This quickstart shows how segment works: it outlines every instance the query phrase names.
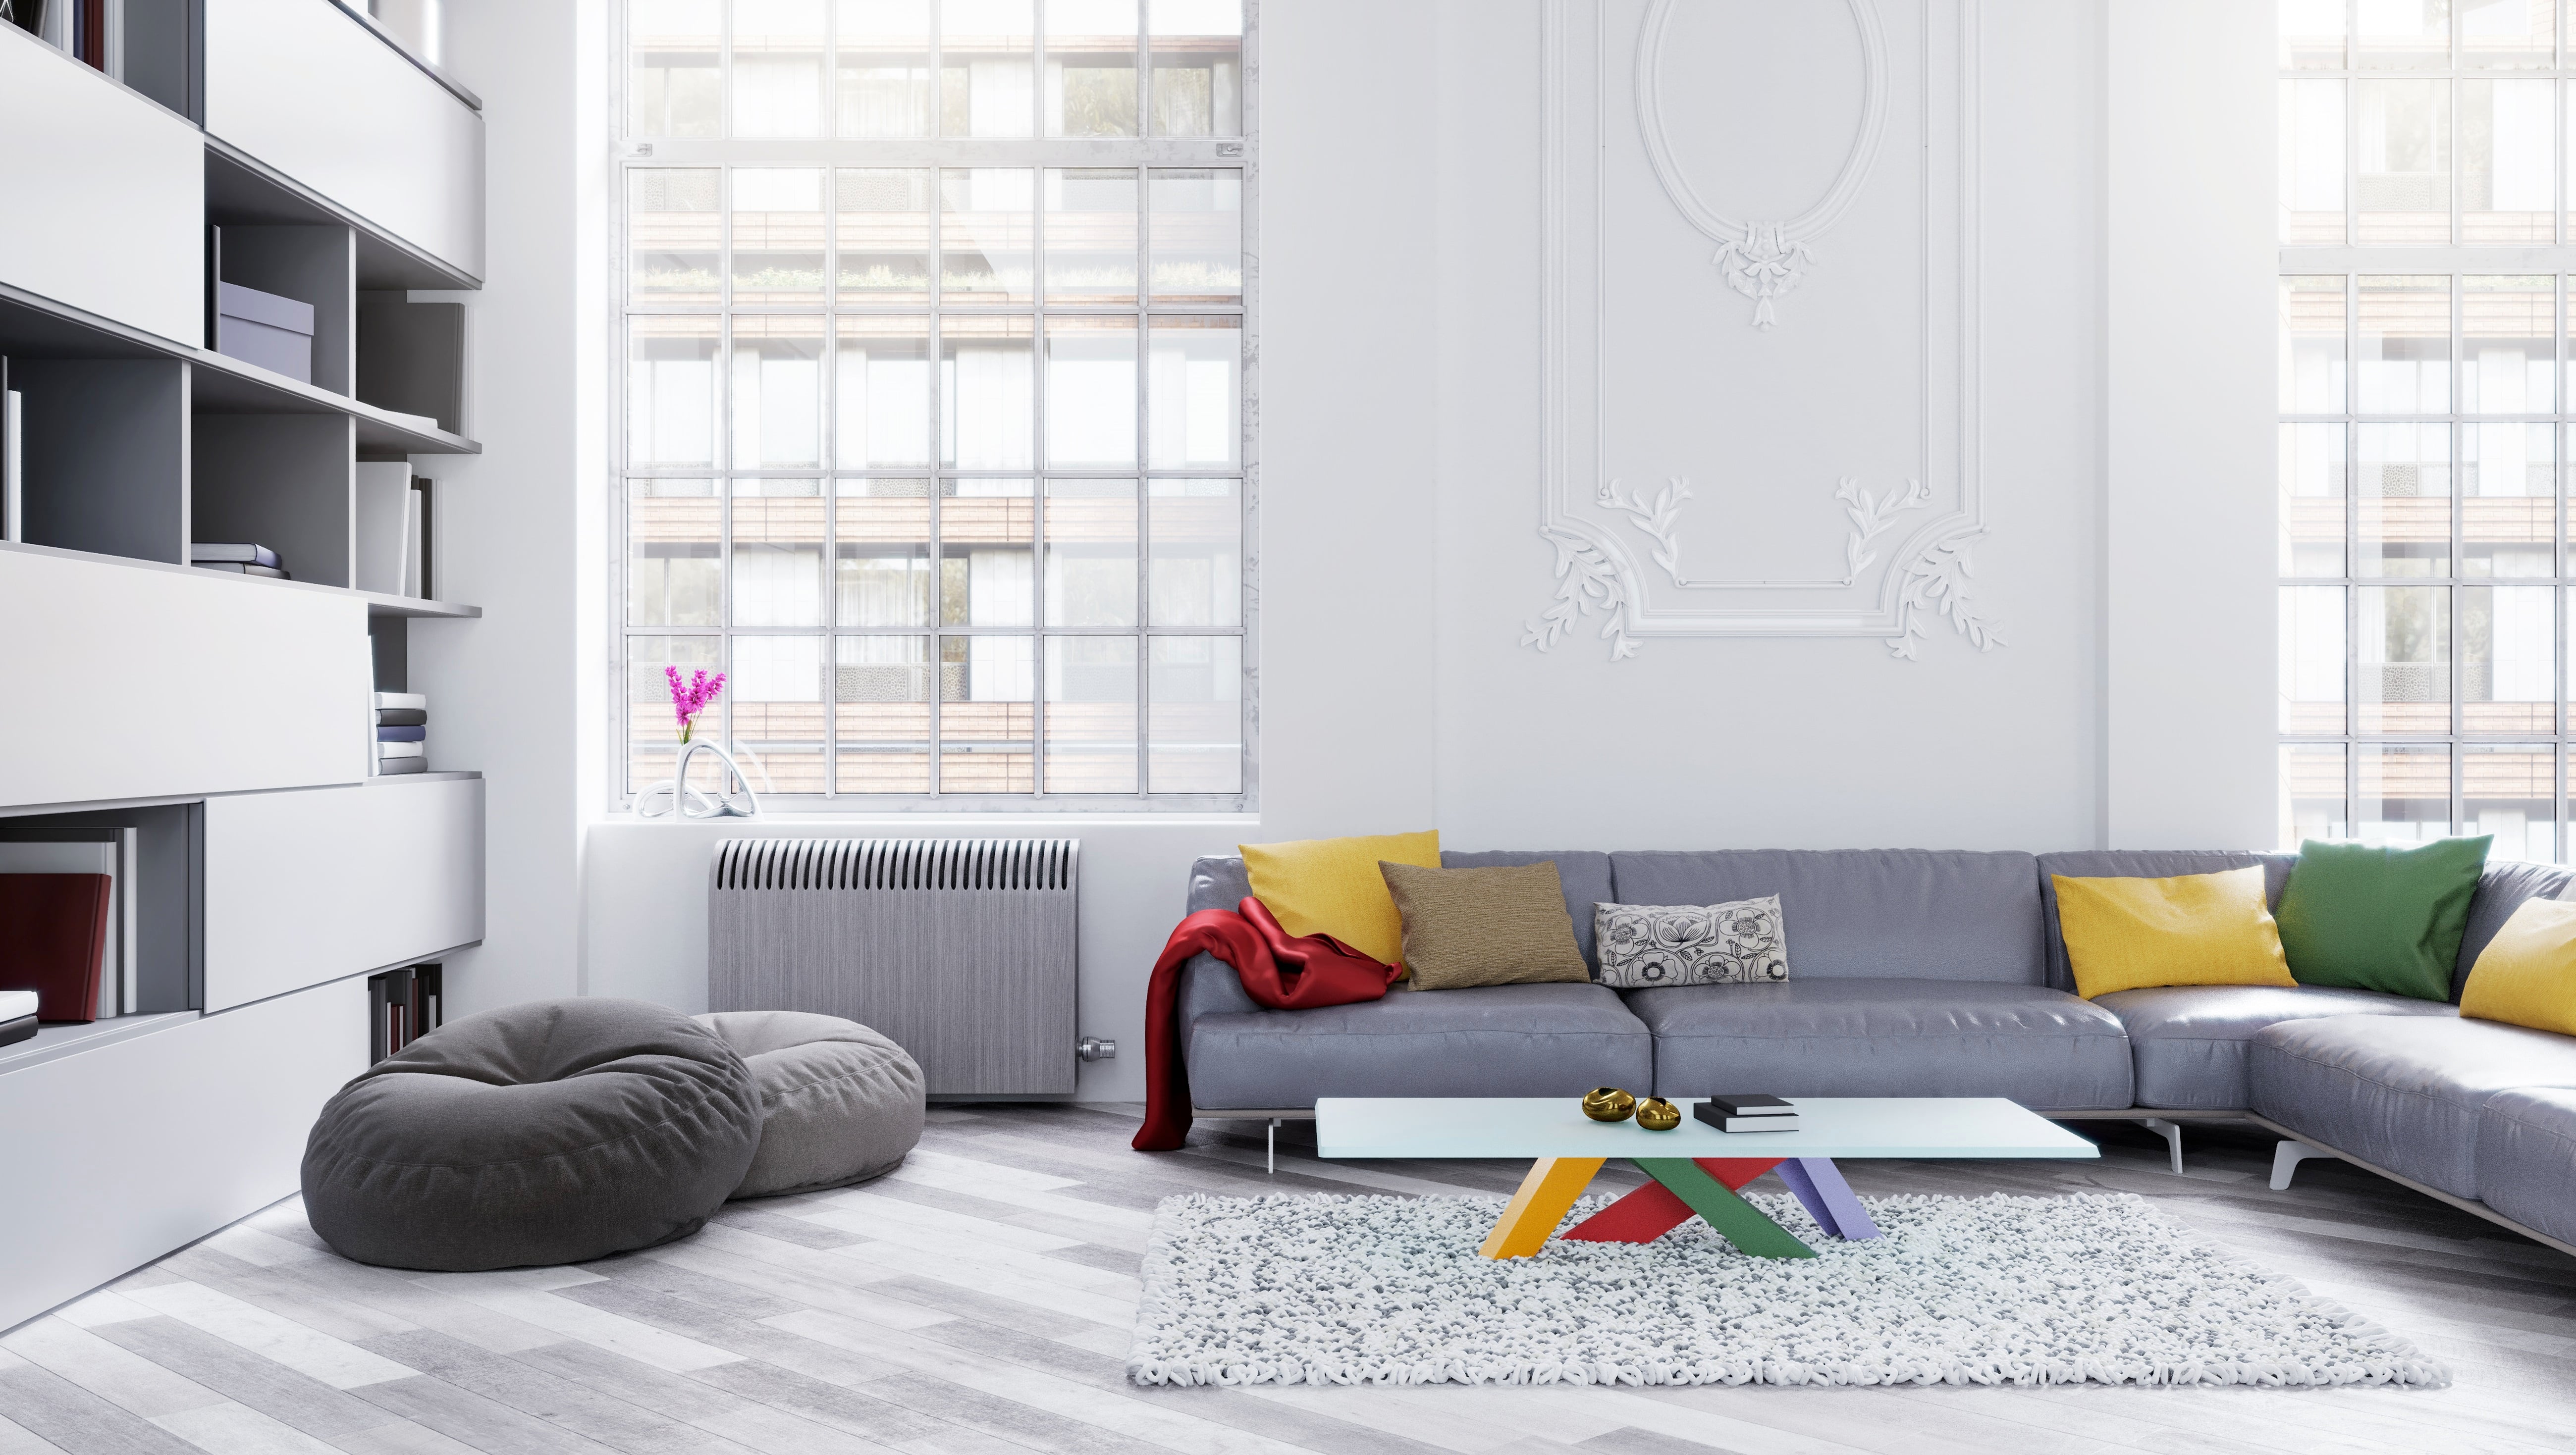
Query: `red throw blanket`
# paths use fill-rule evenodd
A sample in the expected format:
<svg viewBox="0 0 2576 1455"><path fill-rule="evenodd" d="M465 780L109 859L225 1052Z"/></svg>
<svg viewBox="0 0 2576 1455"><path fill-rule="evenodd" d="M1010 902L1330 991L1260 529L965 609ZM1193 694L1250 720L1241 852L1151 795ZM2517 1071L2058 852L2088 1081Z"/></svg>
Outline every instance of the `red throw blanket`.
<svg viewBox="0 0 2576 1455"><path fill-rule="evenodd" d="M1325 936L1289 937L1258 898L1246 897L1235 911L1212 909L1191 914L1175 929L1153 970L1149 984L1146 1031L1147 1109L1143 1125L1131 1144L1137 1150L1166 1151L1182 1147L1192 1119L1179 1009L1181 969L1191 957L1203 951L1234 967L1249 995L1271 1009L1298 1010L1380 999L1401 969L1384 965Z"/></svg>

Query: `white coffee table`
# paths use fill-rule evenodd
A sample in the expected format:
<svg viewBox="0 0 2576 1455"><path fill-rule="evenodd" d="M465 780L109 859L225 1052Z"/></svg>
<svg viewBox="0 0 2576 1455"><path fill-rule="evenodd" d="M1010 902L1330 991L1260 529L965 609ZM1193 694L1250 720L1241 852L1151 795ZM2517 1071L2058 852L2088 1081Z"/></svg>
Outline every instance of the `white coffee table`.
<svg viewBox="0 0 2576 1455"><path fill-rule="evenodd" d="M1741 1198L1736 1190L1774 1168L1825 1231L1845 1239L1875 1238L1879 1233L1835 1166L1833 1158L1993 1159L2098 1157L2096 1145L2008 1100L1997 1098L1791 1098L1803 1126L1795 1132L1724 1133L1692 1116L1695 1099L1674 1098L1685 1119L1673 1131L1650 1132L1630 1120L1604 1124L1584 1117L1577 1098L1320 1098L1315 1105L1320 1156L1381 1159L1532 1158L1533 1166L1480 1250L1493 1259L1534 1255L1606 1160L1626 1157L1653 1179L1564 1234L1570 1239L1647 1242L1697 1214L1746 1254L1812 1258L1813 1250Z"/></svg>

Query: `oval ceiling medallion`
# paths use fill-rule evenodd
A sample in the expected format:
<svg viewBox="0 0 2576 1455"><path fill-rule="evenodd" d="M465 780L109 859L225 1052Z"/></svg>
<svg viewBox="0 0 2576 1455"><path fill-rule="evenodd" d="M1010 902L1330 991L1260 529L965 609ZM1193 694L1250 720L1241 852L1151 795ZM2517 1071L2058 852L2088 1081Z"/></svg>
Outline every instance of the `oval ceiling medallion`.
<svg viewBox="0 0 2576 1455"><path fill-rule="evenodd" d="M1640 30L1634 87L1640 133L1651 167L1674 206L1692 226L1720 245L1712 260L1729 286L1754 302L1753 325L1767 331L1776 325L1774 301L1796 288L1815 259L1808 244L1831 227L1859 193L1880 145L1885 105L1884 40L1873 0L1846 0L1858 35L1862 78L1861 117L1850 149L1824 194L1804 211L1780 221L1733 215L1699 195L1676 161L1662 114L1659 74L1668 31L1678 0L1653 0Z"/></svg>

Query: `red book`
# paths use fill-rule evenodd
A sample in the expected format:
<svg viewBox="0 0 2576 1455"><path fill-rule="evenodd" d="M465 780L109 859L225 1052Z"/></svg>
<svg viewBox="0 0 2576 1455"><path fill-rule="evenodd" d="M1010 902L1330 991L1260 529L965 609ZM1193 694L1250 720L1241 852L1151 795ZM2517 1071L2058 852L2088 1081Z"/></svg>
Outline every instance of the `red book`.
<svg viewBox="0 0 2576 1455"><path fill-rule="evenodd" d="M96 1018L102 960L107 940L111 877L103 874L0 874L0 988L33 990L39 995L38 1020L52 1022L90 1022Z"/></svg>

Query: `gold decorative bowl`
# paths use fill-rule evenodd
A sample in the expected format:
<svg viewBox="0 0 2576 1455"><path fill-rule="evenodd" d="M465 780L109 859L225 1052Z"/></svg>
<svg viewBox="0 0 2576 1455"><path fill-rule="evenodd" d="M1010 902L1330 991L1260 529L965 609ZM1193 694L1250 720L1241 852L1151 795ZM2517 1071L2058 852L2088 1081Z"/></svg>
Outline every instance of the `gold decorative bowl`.
<svg viewBox="0 0 2576 1455"><path fill-rule="evenodd" d="M1639 1127L1652 1131L1669 1131L1679 1127L1683 1116L1674 1104L1664 1099L1649 1097L1634 1107L1635 1118Z"/></svg>
<svg viewBox="0 0 2576 1455"><path fill-rule="evenodd" d="M1597 1087L1586 1093L1581 1100L1582 1110L1589 1119L1602 1122L1615 1122L1627 1119L1638 1106L1637 1098L1624 1090L1612 1087Z"/></svg>

